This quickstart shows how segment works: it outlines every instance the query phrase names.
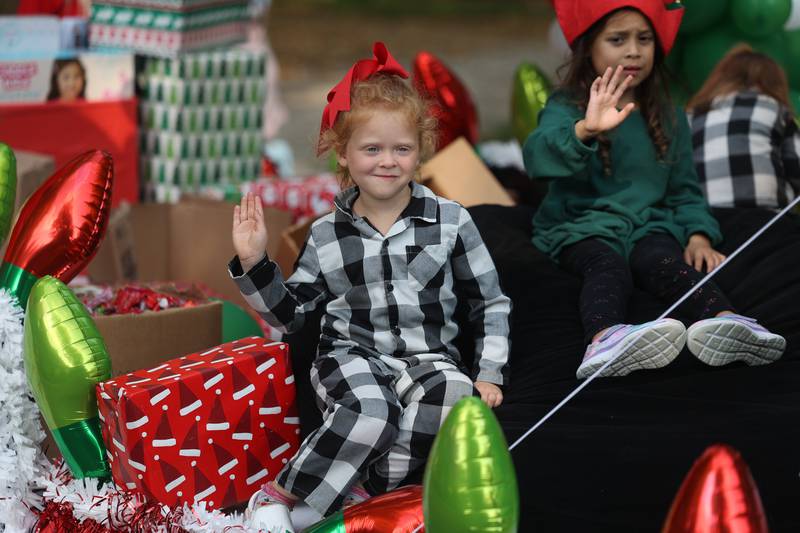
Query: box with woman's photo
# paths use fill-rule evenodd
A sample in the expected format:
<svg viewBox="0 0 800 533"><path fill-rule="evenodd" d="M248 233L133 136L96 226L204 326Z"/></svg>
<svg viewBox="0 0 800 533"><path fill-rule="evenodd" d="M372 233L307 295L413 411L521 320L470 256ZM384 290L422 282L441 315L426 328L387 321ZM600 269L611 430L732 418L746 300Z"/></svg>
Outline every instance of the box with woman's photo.
<svg viewBox="0 0 800 533"><path fill-rule="evenodd" d="M33 57L29 59L20 57L6 58L0 57L0 104L20 103L98 101L126 100L134 95L134 63L132 53L108 53L86 52L69 56L49 58Z"/></svg>

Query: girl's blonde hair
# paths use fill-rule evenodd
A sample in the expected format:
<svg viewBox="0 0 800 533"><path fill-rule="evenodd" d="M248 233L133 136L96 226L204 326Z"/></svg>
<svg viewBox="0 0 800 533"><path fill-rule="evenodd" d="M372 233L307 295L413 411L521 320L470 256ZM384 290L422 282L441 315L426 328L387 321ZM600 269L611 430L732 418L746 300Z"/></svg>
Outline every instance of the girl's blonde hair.
<svg viewBox="0 0 800 533"><path fill-rule="evenodd" d="M344 153L348 142L354 130L376 111L402 111L408 119L410 125L417 130L421 164L433 155L437 139L436 120L430 112L428 103L422 99L416 91L408 86L399 76L382 74L378 74L352 85L351 92L351 111L339 113L334 126L326 130L320 135L318 149L320 155L332 152L338 155ZM337 160L336 176L342 189L354 185L347 168L340 165ZM418 168L414 177L418 182L421 177Z"/></svg>
<svg viewBox="0 0 800 533"><path fill-rule="evenodd" d="M748 44L740 44L731 49L720 61L712 71L701 88L688 102L687 109L696 114L701 114L706 112L710 109L712 101L716 96L731 94L742 90L754 89L763 94L770 96L788 108L792 109L789 97L789 86L785 73L778 63L765 54L755 51Z"/></svg>

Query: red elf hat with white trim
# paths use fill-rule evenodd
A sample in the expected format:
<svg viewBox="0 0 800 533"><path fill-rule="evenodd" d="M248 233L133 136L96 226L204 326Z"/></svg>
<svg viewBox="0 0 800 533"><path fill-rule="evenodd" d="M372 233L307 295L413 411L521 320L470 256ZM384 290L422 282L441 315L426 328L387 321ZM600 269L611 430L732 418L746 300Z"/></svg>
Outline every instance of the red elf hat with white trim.
<svg viewBox="0 0 800 533"><path fill-rule="evenodd" d="M618 9L625 8L632 8L639 11L648 18L654 29L665 55L669 53L675 41L684 12L683 6L678 2L670 0L553 0L554 7L559 24L569 45L572 46L576 39L591 27L596 22L608 14Z"/></svg>

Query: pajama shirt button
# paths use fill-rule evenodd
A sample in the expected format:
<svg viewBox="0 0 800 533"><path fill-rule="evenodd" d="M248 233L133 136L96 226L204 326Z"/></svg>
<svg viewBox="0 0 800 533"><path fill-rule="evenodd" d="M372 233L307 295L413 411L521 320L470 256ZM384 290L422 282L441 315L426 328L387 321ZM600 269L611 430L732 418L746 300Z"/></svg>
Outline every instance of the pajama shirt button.
<svg viewBox="0 0 800 533"><path fill-rule="evenodd" d="M400 333L400 328L398 327L393 327L391 330L391 332L395 335L399 335Z"/></svg>
<svg viewBox="0 0 800 533"><path fill-rule="evenodd" d="M386 289L388 292L392 292L393 290L393 286L391 283L387 285Z"/></svg>

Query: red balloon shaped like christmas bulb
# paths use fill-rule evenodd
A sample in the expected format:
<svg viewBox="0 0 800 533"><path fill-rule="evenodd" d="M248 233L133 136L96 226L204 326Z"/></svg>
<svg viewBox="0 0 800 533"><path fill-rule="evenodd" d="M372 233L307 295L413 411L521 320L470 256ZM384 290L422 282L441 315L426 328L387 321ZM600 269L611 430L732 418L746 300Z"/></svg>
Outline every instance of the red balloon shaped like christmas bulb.
<svg viewBox="0 0 800 533"><path fill-rule="evenodd" d="M306 529L304 533L424 533L422 503L423 486L415 485L409 485L372 498L336 513Z"/></svg>
<svg viewBox="0 0 800 533"><path fill-rule="evenodd" d="M739 453L728 445L717 444L709 447L695 463L682 484L674 500L661 533L716 533L720 532L741 533L768 533L768 527L758 490L746 464Z"/></svg>
<svg viewBox="0 0 800 533"><path fill-rule="evenodd" d="M28 294L36 280L48 274L67 283L88 264L96 252L106 228L110 209L113 178L113 163L109 153L93 149L75 158L62 167L42 184L26 202L12 231L0 271L0 288L5 288L16 295L22 308L26 307Z"/></svg>
<svg viewBox="0 0 800 533"><path fill-rule="evenodd" d="M418 53L413 62L413 83L420 95L433 100L434 104L433 112L438 121L439 131L439 139L437 145L437 150L442 149L460 136L464 136L470 143L475 144L478 140L478 120L476 108L465 86L447 66L431 53L423 51Z"/></svg>

